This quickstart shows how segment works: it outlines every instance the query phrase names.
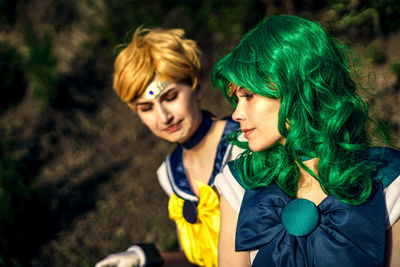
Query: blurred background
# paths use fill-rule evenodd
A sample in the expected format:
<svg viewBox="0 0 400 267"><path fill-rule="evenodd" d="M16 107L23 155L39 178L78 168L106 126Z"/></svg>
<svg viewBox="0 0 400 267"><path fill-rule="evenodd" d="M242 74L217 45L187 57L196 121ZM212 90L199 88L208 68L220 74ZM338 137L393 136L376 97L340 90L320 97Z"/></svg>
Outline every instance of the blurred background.
<svg viewBox="0 0 400 267"><path fill-rule="evenodd" d="M158 185L155 171L174 146L153 137L129 108L120 101L112 89L112 65L120 44L129 42L134 29L141 25L147 27L183 28L189 38L195 39L203 51L201 83L205 89L202 106L220 117L231 114L232 110L220 93L212 88L209 81L210 68L235 45L244 33L265 17L278 14L294 14L318 21L332 34L359 53L366 90L361 91L370 108L371 116L387 136L387 142L399 148L400 111L400 4L398 0L289 0L285 1L265 0L145 0L0 0L0 266L91 266L110 253L124 250L135 242L154 242L163 250L174 250L177 246L174 226L167 216L167 198Z"/></svg>

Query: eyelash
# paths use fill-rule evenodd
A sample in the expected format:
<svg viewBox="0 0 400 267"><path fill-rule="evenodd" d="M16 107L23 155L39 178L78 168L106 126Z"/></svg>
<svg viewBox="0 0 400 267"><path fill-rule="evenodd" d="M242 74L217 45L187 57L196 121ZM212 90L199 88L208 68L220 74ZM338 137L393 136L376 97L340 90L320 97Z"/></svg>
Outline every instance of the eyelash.
<svg viewBox="0 0 400 267"><path fill-rule="evenodd" d="M144 107L140 108L140 111L143 112L149 111L153 108L150 106L148 107Z"/></svg>
<svg viewBox="0 0 400 267"><path fill-rule="evenodd" d="M243 98L250 99L255 95L252 93L244 93L240 95L238 95L238 98Z"/></svg>
<svg viewBox="0 0 400 267"><path fill-rule="evenodd" d="M245 94L241 97L250 98L251 98L255 95L253 94L249 94L251 93L247 94Z"/></svg>
<svg viewBox="0 0 400 267"><path fill-rule="evenodd" d="M178 94L176 92L172 92L174 93L171 93L171 95L169 94L166 95L164 99L165 100L169 102L170 101L172 101L176 99Z"/></svg>

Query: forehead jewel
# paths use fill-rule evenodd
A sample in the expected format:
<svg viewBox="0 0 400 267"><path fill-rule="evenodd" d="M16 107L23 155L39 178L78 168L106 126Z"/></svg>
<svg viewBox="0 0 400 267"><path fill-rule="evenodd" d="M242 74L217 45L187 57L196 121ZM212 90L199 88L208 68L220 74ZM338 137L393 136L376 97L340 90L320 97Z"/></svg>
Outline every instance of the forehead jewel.
<svg viewBox="0 0 400 267"><path fill-rule="evenodd" d="M143 98L147 100L152 100L156 98L161 92L171 84L171 82L166 82L155 80L149 84L143 93L143 94L140 95L140 98Z"/></svg>

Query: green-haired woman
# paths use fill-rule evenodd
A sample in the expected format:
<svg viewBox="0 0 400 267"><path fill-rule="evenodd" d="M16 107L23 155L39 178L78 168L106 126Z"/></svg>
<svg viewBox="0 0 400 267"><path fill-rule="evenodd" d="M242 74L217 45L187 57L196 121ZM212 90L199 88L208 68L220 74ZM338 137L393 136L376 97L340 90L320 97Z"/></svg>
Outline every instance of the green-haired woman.
<svg viewBox="0 0 400 267"><path fill-rule="evenodd" d="M216 180L217 187L221 193L221 229L219 243L219 266L382 266L391 261L393 265L397 255L390 255L399 244L400 223L396 223L400 215L400 151L388 148L370 148L365 126L368 119L367 107L356 92L356 86L346 58L346 51L340 43L328 35L317 23L294 16L277 16L265 20L246 35L237 47L214 66L212 77L214 87L219 87L236 109L232 116L234 120L240 123L241 129L230 137L232 142L246 150L234 161L230 162Z"/></svg>

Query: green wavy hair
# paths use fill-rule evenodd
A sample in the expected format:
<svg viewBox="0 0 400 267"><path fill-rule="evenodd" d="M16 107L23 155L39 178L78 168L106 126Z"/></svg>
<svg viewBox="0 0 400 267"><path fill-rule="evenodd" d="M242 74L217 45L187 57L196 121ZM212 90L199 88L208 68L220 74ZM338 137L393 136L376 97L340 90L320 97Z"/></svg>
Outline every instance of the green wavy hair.
<svg viewBox="0 0 400 267"><path fill-rule="evenodd" d="M372 186L371 175L375 167L357 156L369 147L369 143L365 128L368 117L367 106L356 92L356 84L352 78L353 74L347 61L347 49L338 41L327 34L317 23L295 16L282 15L266 19L245 35L237 47L230 53L217 62L212 71L212 83L215 88L220 88L231 104L235 107L237 102L237 96L229 96L229 82L239 85L257 94L270 98L277 98L281 100L278 127L280 134L286 138L285 145L277 144L261 152L252 152L249 148L247 142L240 142L238 138L240 130L229 137L229 141L245 149L235 162L235 170L239 175L242 184L251 189L267 186L274 182L290 196L295 197L298 187L299 166L315 177L326 194L330 194L348 204L360 204L370 196ZM319 158L318 171L316 174L302 163L302 156Z"/></svg>

